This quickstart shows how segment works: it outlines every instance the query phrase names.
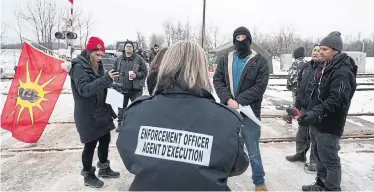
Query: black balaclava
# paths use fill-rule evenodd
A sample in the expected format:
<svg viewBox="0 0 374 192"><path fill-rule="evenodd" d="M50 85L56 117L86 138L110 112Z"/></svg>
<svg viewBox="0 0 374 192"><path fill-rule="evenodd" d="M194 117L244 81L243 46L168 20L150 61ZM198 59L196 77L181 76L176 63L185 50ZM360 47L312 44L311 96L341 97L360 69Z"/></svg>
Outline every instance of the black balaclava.
<svg viewBox="0 0 374 192"><path fill-rule="evenodd" d="M233 34L233 41L236 52L237 50L237 55L242 59L246 57L251 54L251 50L250 46L252 42L252 38L250 33L248 29L244 27L240 27L236 29ZM248 37L242 41L237 41L236 38L239 35L245 35Z"/></svg>

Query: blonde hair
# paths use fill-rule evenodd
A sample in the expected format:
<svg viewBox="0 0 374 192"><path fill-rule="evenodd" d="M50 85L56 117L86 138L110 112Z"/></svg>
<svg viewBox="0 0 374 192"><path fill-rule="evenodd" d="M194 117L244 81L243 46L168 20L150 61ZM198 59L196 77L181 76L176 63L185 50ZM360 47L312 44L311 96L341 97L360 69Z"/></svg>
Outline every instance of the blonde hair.
<svg viewBox="0 0 374 192"><path fill-rule="evenodd" d="M171 46L166 52L160 66L158 75L157 82L155 89L154 94L161 92L163 90L177 86L181 88L186 91L201 95L203 90L210 92L212 92L212 87L209 76L207 59L204 51L198 43L187 41L179 41Z"/></svg>

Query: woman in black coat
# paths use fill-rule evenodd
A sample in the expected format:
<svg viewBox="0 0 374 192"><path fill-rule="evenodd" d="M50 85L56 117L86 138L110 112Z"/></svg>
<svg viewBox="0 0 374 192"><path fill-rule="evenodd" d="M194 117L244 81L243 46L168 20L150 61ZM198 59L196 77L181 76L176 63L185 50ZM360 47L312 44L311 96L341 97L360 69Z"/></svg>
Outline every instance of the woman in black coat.
<svg viewBox="0 0 374 192"><path fill-rule="evenodd" d="M211 93L213 90L208 71L208 65L204 50L196 42L186 42L182 41L171 46L165 54L160 66L157 85L152 96L145 96L139 97L125 110L117 141L117 148L128 171L136 176L130 186L129 191L214 191L228 190L227 181L229 177L236 176L245 172L249 164L248 157L243 148L243 141L240 136L242 119L239 113L215 102L214 98Z"/></svg>
<svg viewBox="0 0 374 192"><path fill-rule="evenodd" d="M105 103L107 93L107 89L113 81L114 77L118 76L118 72L111 71L104 73L104 69L101 60L105 51L105 47L103 41L96 37L91 37L88 42L86 49L82 53L72 60L72 65L69 74L71 77L71 86L75 104L74 109L74 118L81 142L84 143L82 158L83 169L80 174L84 177L84 185L96 188L102 187L104 183L96 177L95 173L96 167L92 166L93 156L97 143L99 143L98 152L99 161L97 165L99 169L98 174L99 177L105 177L114 178L119 177L120 173L112 171L109 165L108 154L110 139L111 138L110 131L114 129L114 125L113 120L116 116L110 105Z"/></svg>
<svg viewBox="0 0 374 192"><path fill-rule="evenodd" d="M147 86L149 93L149 95L152 95L153 93L153 91L157 83L157 78L160 65L165 53L167 50L167 48L162 48L157 54L154 59L150 65L150 68L149 73L147 79Z"/></svg>

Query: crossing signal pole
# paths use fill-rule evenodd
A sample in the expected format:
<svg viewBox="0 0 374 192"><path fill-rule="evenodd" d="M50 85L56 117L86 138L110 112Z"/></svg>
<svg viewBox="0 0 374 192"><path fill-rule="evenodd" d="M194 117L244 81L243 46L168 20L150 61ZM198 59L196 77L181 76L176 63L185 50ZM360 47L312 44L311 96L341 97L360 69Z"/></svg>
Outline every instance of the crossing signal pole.
<svg viewBox="0 0 374 192"><path fill-rule="evenodd" d="M62 27L66 29L63 31L59 31L55 33L55 38L58 39L58 43L60 43L60 40L66 40L66 45L71 58L72 58L72 54L74 50L73 45L74 40L77 39L77 34L74 32L72 32L73 20L73 0L69 0L70 4L71 4L71 8L67 17L68 18L62 18L65 23L65 25L66 26Z"/></svg>

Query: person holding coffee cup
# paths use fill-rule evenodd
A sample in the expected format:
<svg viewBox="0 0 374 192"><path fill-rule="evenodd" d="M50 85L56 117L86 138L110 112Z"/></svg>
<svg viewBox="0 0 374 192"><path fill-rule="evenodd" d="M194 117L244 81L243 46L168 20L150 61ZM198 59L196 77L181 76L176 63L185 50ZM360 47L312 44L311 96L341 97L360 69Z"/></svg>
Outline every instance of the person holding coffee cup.
<svg viewBox="0 0 374 192"><path fill-rule="evenodd" d="M113 70L118 71L120 75L115 81L116 86L113 86L116 90L124 95L123 107L118 109L118 127L122 123L122 119L123 113L126 108L128 104L129 100L134 101L137 97L142 96L143 92L143 88L145 84L145 79L147 76L148 71L147 66L143 59L139 55L134 52L134 47L132 41L125 41L125 48L122 55L118 57L113 66ZM117 127L116 131L118 132L119 130Z"/></svg>

